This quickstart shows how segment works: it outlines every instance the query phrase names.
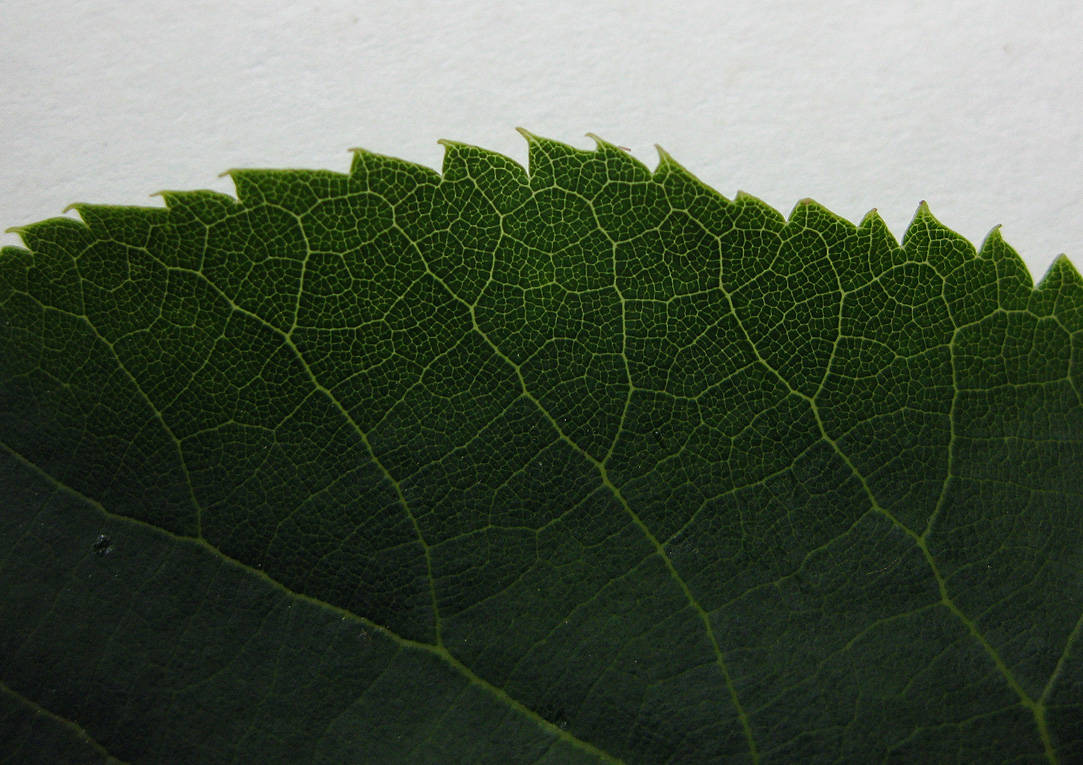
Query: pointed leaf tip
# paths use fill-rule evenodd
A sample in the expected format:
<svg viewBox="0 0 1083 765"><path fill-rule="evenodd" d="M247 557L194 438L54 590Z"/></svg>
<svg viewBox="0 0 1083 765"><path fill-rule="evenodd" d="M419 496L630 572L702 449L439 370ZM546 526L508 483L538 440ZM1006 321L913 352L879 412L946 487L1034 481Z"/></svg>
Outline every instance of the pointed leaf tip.
<svg viewBox="0 0 1083 765"><path fill-rule="evenodd" d="M535 134L523 127L516 127L515 130L526 139L528 143L532 143L538 141L539 137Z"/></svg>
<svg viewBox="0 0 1083 765"><path fill-rule="evenodd" d="M606 148L616 149L631 156L631 150L629 147L618 145L604 139L595 133L591 132L587 132L585 136L595 141L596 145L596 151Z"/></svg>
<svg viewBox="0 0 1083 765"><path fill-rule="evenodd" d="M907 233L920 221L923 220L929 221L938 226L944 226L932 212L930 207L925 200L921 200L917 207L910 223L907 227Z"/></svg>
<svg viewBox="0 0 1083 765"><path fill-rule="evenodd" d="M883 222L883 220L879 213L878 208L872 208L862 216L859 227L865 227L879 223L880 225L887 226Z"/></svg>
<svg viewBox="0 0 1083 765"><path fill-rule="evenodd" d="M1003 224L997 224L991 228L991 229L985 238L985 242L1002 242L1004 241L1001 229Z"/></svg>

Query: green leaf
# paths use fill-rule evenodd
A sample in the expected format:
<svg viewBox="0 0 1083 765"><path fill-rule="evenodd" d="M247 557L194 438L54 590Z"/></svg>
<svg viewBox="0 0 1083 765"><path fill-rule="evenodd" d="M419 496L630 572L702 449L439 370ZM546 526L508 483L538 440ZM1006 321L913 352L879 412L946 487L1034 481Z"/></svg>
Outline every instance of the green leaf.
<svg viewBox="0 0 1083 765"><path fill-rule="evenodd" d="M0 745L5 761L570 763L613 762L1081 762L1083 751L1083 279L1062 256L1037 287L995 229L978 251L920 207L900 246L873 211L856 227L806 199L786 218L751 196L723 199L663 153L654 172L607 142L585 152L528 134L530 173L502 155L448 142L443 173L358 150L350 173L234 170L238 200L212 192L165 193L164 210L77 205L82 221L55 219L19 229L28 249L6 248L0 258Z"/></svg>

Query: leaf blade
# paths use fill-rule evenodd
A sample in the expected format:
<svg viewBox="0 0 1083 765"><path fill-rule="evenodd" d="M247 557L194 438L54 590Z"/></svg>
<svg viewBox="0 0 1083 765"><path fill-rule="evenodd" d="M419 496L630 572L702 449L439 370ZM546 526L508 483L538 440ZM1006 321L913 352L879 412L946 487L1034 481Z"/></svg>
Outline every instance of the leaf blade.
<svg viewBox="0 0 1083 765"><path fill-rule="evenodd" d="M588 153L530 135L530 172L484 150L449 143L443 174L358 151L350 174L235 170L238 201L207 192L166 195L166 211L79 206L85 225L47 221L24 230L32 254L4 250L1 437L10 451L103 508L196 541L297 594L362 617L434 657L505 706L503 718L521 721L508 739L463 736L449 721L478 720L478 701L461 690L441 711L421 703L396 674L401 712L366 711L371 745L413 712L409 755L421 759L587 757L658 760L914 757L916 752L1057 760L1081 745L1071 715L1082 706L1072 645L1079 630L1083 415L1080 403L1081 279L1062 259L1037 289L995 231L978 252L921 208L899 246L874 214L856 227L805 201L787 220L751 196L726 201L664 156L653 173L605 141ZM264 729L244 745L270 745ZM134 760L155 759L145 741Z"/></svg>

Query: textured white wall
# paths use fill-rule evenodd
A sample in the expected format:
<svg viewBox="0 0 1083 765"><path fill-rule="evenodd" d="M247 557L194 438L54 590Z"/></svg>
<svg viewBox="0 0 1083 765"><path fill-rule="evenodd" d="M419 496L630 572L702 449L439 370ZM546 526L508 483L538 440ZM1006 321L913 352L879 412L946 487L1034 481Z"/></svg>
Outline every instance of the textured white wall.
<svg viewBox="0 0 1083 765"><path fill-rule="evenodd" d="M996 223L1039 277L1059 251L1083 266L1083 6L1076 1L940 0L701 2L554 0L533 3L412 1L128 2L121 0L0 2L0 146L0 228L57 215L71 201L160 205L146 195L162 188L232 188L218 172L240 166L348 168L347 147L359 146L440 167L439 137L476 143L525 161L525 145L513 126L588 148L587 130L627 147L652 167L656 141L705 181L731 196L739 187L786 211L808 195L854 221L875 205L899 236L922 198L942 221L978 243Z"/></svg>

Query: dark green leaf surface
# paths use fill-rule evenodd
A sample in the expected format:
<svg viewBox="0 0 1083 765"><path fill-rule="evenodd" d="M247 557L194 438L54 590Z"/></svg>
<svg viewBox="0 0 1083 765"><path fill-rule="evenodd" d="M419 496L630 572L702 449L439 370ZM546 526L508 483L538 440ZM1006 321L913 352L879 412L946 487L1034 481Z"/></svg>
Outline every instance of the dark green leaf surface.
<svg viewBox="0 0 1083 765"><path fill-rule="evenodd" d="M994 230L979 252L920 207L900 246L873 212L857 228L806 199L786 218L753 197L722 198L665 155L653 173L610 143L585 152L529 135L530 173L503 156L449 142L443 173L359 151L349 175L311 171L233 171L238 200L211 192L165 193L165 210L77 205L84 222L56 219L20 229L28 249L6 248L0 259L0 753L2 761L595 763L818 762L1083 762L1083 281L1062 257L1035 290L1020 260Z"/></svg>

